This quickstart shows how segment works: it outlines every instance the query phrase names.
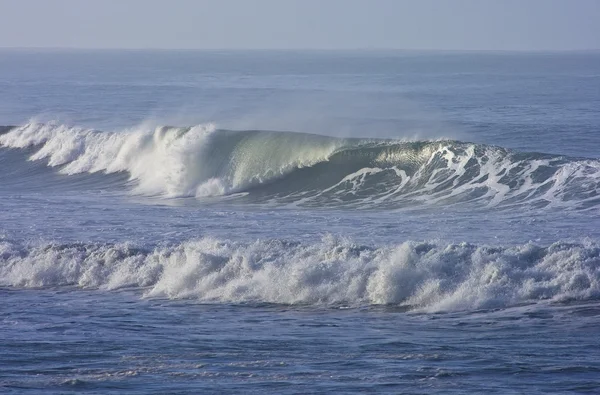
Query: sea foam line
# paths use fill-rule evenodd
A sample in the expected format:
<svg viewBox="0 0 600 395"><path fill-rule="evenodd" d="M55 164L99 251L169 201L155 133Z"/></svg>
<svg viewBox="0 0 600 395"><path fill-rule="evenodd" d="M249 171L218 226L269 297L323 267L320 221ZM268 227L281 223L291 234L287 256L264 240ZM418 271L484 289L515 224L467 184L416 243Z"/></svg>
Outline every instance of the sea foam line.
<svg viewBox="0 0 600 395"><path fill-rule="evenodd" d="M359 306L386 304L401 305L428 311L444 311L502 307L539 301L590 300L600 298L600 246L593 243L575 243L557 242L545 248L531 244L508 247L479 246L467 243L451 244L409 241L394 245L376 247L357 245L348 240L327 236L320 241L312 243L301 243L278 240L259 240L248 244L207 237L174 245L145 249L128 244L61 244L53 243L23 244L7 241L0 242L0 285L14 287L41 287L74 286L110 290L128 287L142 287L145 297L194 298L204 302L223 303L262 303Z"/></svg>

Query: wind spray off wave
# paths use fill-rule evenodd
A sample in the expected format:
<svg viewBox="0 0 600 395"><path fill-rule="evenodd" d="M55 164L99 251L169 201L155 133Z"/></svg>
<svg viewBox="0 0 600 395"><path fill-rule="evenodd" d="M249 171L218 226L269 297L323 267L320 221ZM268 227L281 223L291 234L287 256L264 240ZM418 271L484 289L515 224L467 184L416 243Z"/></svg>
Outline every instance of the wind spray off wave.
<svg viewBox="0 0 600 395"><path fill-rule="evenodd" d="M63 174L127 172L134 183L133 193L164 197L212 197L244 192L235 198L241 202L286 204L296 206L324 206L370 208L390 208L467 203L505 207L524 205L539 207L555 206L582 209L596 207L600 202L600 163L597 159L576 158L536 153L520 153L499 147L450 140L409 142L386 139L336 138L310 134L266 131L239 131L219 130L212 124L184 127L137 128L116 132L104 132L55 124L29 124L11 130L0 136L0 145L9 148L33 148L30 160L43 160Z"/></svg>

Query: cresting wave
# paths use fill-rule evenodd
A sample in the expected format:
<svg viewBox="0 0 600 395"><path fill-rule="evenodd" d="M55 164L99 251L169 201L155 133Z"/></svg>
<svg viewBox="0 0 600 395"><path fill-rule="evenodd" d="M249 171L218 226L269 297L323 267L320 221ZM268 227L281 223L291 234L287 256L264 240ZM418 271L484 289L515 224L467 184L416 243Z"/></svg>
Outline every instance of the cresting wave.
<svg viewBox="0 0 600 395"><path fill-rule="evenodd" d="M327 206L398 208L437 204L444 205L471 202L492 206L508 207L518 205L541 207L557 206L584 209L598 206L600 202L600 161L593 159L580 159L546 154L514 152L503 148L456 141L434 141L406 142L390 140L348 138L344 139L309 134L263 131L233 131L219 130L210 124L181 128L176 127L140 128L116 132L103 132L54 124L32 124L14 128L0 136L0 146L8 148L29 148L34 150L30 160L44 160L64 174L127 172L135 184L134 193L165 197L207 197L234 195L236 201L320 207Z"/></svg>
<svg viewBox="0 0 600 395"><path fill-rule="evenodd" d="M440 244L432 242L408 242L379 248L356 245L347 240L327 236L314 244L269 240L243 243L207 238L187 241L177 245L145 249L126 244L21 244L9 241L0 241L0 285L14 287L45 287L76 286L88 288L112 289L140 287L146 297L193 298L203 302L224 303L263 303L317 305L327 306L398 305L425 311L446 311L504 307L547 300L556 302L597 300L600 296L600 246L595 244L558 242L547 247L530 244L510 247L479 246L466 243L456 244Z"/></svg>

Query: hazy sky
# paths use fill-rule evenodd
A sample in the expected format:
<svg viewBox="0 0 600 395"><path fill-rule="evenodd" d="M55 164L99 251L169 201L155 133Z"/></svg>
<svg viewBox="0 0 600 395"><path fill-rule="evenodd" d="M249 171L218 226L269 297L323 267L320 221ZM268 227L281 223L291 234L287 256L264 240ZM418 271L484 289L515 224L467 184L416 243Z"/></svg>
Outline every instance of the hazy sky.
<svg viewBox="0 0 600 395"><path fill-rule="evenodd" d="M151 48L253 49L278 48L350 49L363 48L536 50L583 49L600 49L600 0L0 0L0 47Z"/></svg>

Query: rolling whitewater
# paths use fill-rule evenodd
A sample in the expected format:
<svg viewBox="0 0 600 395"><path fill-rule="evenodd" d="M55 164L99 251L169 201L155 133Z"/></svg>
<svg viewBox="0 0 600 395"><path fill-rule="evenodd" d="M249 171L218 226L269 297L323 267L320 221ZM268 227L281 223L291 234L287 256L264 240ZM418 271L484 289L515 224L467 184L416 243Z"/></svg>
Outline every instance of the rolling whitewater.
<svg viewBox="0 0 600 395"><path fill-rule="evenodd" d="M10 393L75 393L256 392L507 393L594 393L599 391L600 237L600 57L597 53L273 52L28 51L1 50L0 69L0 189L0 293L3 299L0 326L0 390Z"/></svg>

